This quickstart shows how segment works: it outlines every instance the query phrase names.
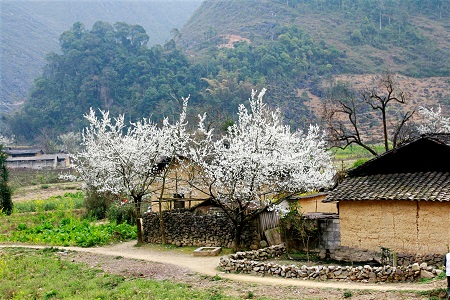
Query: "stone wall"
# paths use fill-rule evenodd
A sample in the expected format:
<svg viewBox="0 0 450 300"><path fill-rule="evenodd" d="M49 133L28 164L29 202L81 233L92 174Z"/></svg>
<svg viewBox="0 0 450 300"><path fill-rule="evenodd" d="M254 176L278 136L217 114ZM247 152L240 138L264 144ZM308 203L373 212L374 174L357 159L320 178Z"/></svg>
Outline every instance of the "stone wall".
<svg viewBox="0 0 450 300"><path fill-rule="evenodd" d="M217 247L223 247L232 248L233 244L234 234L232 223L224 216L212 215L196 215L187 210L173 210L171 211L163 211L163 216L167 243L180 246ZM161 239L159 213L146 213L143 217L143 236L144 242L153 243L161 243ZM242 241L245 248L252 249L257 249L259 244L259 236L256 221L242 234Z"/></svg>
<svg viewBox="0 0 450 300"><path fill-rule="evenodd" d="M340 208L341 245L353 248L367 249L375 251L383 247L388 248L399 253L404 253L424 255L430 253L446 253L449 244L450 230L448 223L450 216L450 202L422 201L393 201L385 200L383 201L340 201Z"/></svg>
<svg viewBox="0 0 450 300"><path fill-rule="evenodd" d="M350 281L366 283L389 282L411 282L419 280L421 278L432 278L438 276L442 271L429 266L425 263L420 264L416 263L405 267L393 267L389 266L377 267L372 267L368 265L355 267L351 266L334 266L336 265L325 266L321 265L308 267L304 265L303 266L287 265L280 265L276 263L264 262L264 260L278 256L285 252L284 246L273 246L271 247L249 252L240 252L221 258L219 266L227 272L250 273L261 275L266 275L279 276L287 278L298 278L306 280L317 280Z"/></svg>
<svg viewBox="0 0 450 300"><path fill-rule="evenodd" d="M261 261L273 258L277 258L286 253L286 248L282 244L280 245L276 245L268 247L261 249L243 252L237 252L233 254L228 255L228 258L234 260L248 260Z"/></svg>
<svg viewBox="0 0 450 300"><path fill-rule="evenodd" d="M439 254L416 255L410 254L389 252L389 254L382 257L381 251L373 251L347 247L339 247L332 249L322 249L319 253L319 258L325 260L331 260L339 262L372 264L379 265L387 265L385 264L400 266L407 266L416 263L420 264L424 263L434 268L438 268L442 266L443 262L443 255ZM393 258L395 254L396 258Z"/></svg>
<svg viewBox="0 0 450 300"><path fill-rule="evenodd" d="M323 219L318 221L320 236L319 243L319 247L325 249L334 249L340 247L340 223L339 219Z"/></svg>

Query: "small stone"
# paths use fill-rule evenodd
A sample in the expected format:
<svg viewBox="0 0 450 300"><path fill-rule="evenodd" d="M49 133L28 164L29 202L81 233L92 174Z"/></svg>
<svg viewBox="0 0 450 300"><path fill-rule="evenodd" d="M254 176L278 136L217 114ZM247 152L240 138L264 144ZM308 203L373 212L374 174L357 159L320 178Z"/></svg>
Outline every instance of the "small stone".
<svg viewBox="0 0 450 300"><path fill-rule="evenodd" d="M420 273L420 278L434 278L434 275L430 272L425 270L421 270Z"/></svg>

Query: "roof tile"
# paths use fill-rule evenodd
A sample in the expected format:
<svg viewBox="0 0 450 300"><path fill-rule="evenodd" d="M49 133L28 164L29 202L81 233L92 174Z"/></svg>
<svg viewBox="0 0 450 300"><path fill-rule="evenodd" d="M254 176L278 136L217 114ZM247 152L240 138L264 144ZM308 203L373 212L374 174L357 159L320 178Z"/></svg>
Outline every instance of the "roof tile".
<svg viewBox="0 0 450 300"><path fill-rule="evenodd" d="M450 201L450 172L418 172L415 173L381 174L357 177L348 177L333 190L329 193L324 202L351 200L404 200L441 201Z"/></svg>

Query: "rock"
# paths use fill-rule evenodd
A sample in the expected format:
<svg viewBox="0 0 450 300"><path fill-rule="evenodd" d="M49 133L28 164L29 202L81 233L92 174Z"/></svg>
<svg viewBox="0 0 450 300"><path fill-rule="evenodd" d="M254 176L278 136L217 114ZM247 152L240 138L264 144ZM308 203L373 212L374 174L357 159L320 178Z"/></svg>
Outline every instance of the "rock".
<svg viewBox="0 0 450 300"><path fill-rule="evenodd" d="M434 275L430 272L425 270L421 270L420 273L420 278L434 278Z"/></svg>
<svg viewBox="0 0 450 300"><path fill-rule="evenodd" d="M265 240L261 240L260 243L260 248L265 248L269 245L268 244Z"/></svg>
<svg viewBox="0 0 450 300"><path fill-rule="evenodd" d="M280 233L280 229L278 228L275 228L267 230L264 232L268 242L271 246L273 245L277 245L282 244L281 234Z"/></svg>
<svg viewBox="0 0 450 300"><path fill-rule="evenodd" d="M420 269L420 267L418 263L414 263L411 268L412 271L419 271Z"/></svg>

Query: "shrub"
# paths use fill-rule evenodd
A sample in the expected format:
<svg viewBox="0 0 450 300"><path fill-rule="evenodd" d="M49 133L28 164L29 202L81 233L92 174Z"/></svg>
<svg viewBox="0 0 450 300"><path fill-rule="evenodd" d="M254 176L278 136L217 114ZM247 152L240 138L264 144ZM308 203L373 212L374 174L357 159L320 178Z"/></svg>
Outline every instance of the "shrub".
<svg viewBox="0 0 450 300"><path fill-rule="evenodd" d="M106 214L106 216L111 222L114 221L118 224L126 223L131 225L136 224L136 215L135 208L134 206L130 204L125 204L127 205L111 205L108 210Z"/></svg>
<svg viewBox="0 0 450 300"><path fill-rule="evenodd" d="M105 193L100 193L94 190L89 190L86 194L86 203L85 201L86 211L87 215L93 217L97 219L102 219L106 217L107 212L109 208L114 202L119 203L119 197L110 193L104 192Z"/></svg>
<svg viewBox="0 0 450 300"><path fill-rule="evenodd" d="M6 167L6 161L7 155L3 151L2 145L0 145L0 213L2 212L7 214L8 215L12 214L13 208L13 203L11 197L11 190L9 186L8 185L8 170Z"/></svg>

